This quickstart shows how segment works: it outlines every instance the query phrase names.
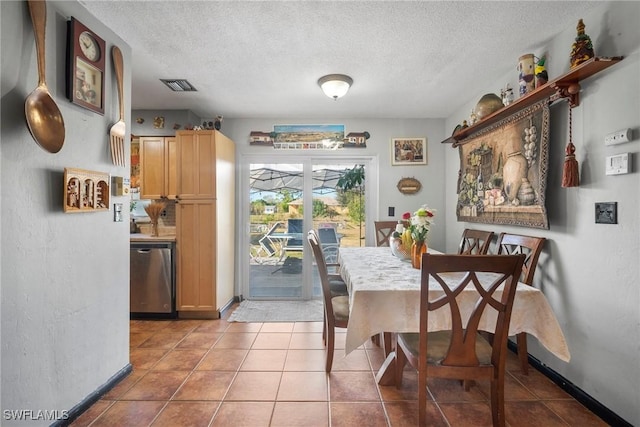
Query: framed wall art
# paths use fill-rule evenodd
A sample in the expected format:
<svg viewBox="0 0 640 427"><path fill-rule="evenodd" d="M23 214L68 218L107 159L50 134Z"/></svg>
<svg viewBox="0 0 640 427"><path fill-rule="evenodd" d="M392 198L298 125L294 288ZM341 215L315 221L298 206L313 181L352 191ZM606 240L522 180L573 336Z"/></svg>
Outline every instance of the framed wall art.
<svg viewBox="0 0 640 427"><path fill-rule="evenodd" d="M391 143L391 157L393 166L404 165L427 165L427 142L426 138L392 138Z"/></svg>
<svg viewBox="0 0 640 427"><path fill-rule="evenodd" d="M71 102L100 114L104 114L105 41L79 21L72 17L68 23L67 70L67 96Z"/></svg>
<svg viewBox="0 0 640 427"><path fill-rule="evenodd" d="M549 109L548 98L518 112L493 125L478 132L461 141L459 146L460 166L457 190L458 196L456 210L458 221L514 225L548 229L548 222L545 200L548 161Z"/></svg>
<svg viewBox="0 0 640 427"><path fill-rule="evenodd" d="M109 209L109 174L105 173L87 170L71 168L64 168L64 213L85 212L100 211Z"/></svg>

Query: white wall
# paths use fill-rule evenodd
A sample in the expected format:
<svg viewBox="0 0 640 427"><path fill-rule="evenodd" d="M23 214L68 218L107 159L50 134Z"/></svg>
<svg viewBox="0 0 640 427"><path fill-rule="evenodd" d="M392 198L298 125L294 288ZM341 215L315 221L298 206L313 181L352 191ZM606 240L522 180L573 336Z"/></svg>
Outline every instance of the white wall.
<svg viewBox="0 0 640 427"><path fill-rule="evenodd" d="M202 121L194 113L189 110L133 110L131 113L131 134L137 136L174 136L178 129L174 129L174 125L179 125L179 130L184 130L188 125L195 126L202 125ZM154 118L159 116L164 118L164 127L160 128L155 128L154 122ZM137 123L137 119L143 119L143 123Z"/></svg>
<svg viewBox="0 0 640 427"><path fill-rule="evenodd" d="M640 223L640 175L638 159L640 144L640 31L637 24L640 19L640 2L613 2L583 17L587 31L599 56L625 56L623 61L581 83L580 104L573 112L573 138L580 167L581 186L577 188L561 188L564 148L568 141L568 108L565 100L551 106L550 151L546 199L550 226L549 230L479 224L458 223L455 216L456 192L456 174L459 169L458 150L446 151L447 250L454 251L463 228L470 227L546 237L547 241L536 273L535 284L543 290L559 319L572 356L571 363L561 362L539 345L535 338L529 338L529 352L600 402L632 424L640 425ZM547 53L550 80L569 71L569 54L576 32L574 27L553 38L547 46L523 47L523 52ZM451 130L467 116L483 93L496 92L508 82L517 88L517 74L514 68L495 81L486 83L467 99L467 103L447 120L447 129ZM625 152L633 153L632 174L605 177L604 168L606 156ZM618 201L618 225L595 224L594 202ZM604 135L623 128L633 128L634 142L611 147L604 146Z"/></svg>
<svg viewBox="0 0 640 427"><path fill-rule="evenodd" d="M26 2L4 2L0 3L2 19L2 76L0 168L1 244L1 397L3 410L70 410L129 364L129 267L128 198L112 196L109 212L63 214L63 171L65 167L82 168L121 176L128 175L128 168L114 167L109 156L107 129L118 119L117 93L110 52L111 47L115 42L124 54L126 105L130 105L130 68L131 49L113 33L86 13L77 2L47 1L46 64L48 86L64 117L66 136L63 148L56 154L48 153L35 143L27 128L24 115L24 99L38 85L34 36ZM105 39L108 53L105 74L105 112L103 116L71 104L65 97L65 62L67 22L71 14ZM2 426L50 425L50 420L31 422L6 420L3 416ZM125 222L113 223L113 203L124 203Z"/></svg>
<svg viewBox="0 0 640 427"><path fill-rule="evenodd" d="M319 122L318 119L294 120L278 118L280 119L224 119L221 131L235 141L239 159L248 154L276 155L284 158L291 154L317 157L326 156L349 157L362 155L377 158L378 164L379 176L366 176L366 180L373 179L378 181L379 193L378 205L374 217L381 220L400 219L403 212L415 211L424 203L439 211L430 233L429 244L438 249L445 247L445 196L444 192L445 172L444 165L445 151L451 147L440 143L444 138L444 119L386 119L364 120L348 119ZM366 148L347 148L333 151L276 150L271 147L249 145L249 135L251 131L273 131L273 124L304 124L336 123L345 125L345 133L367 131L371 135ZM428 165L391 166L391 139L398 137L427 137ZM404 195L397 190L397 182L404 177L416 177L422 184L421 192L410 195ZM247 164L238 164L237 182L242 182L240 175L249 173ZM248 194L242 194L238 189L237 204L248 199ZM395 218L388 217L389 206L395 207ZM237 212L242 210L242 204L238 204ZM242 256L238 256L239 261L246 258ZM319 89L318 96L324 96Z"/></svg>

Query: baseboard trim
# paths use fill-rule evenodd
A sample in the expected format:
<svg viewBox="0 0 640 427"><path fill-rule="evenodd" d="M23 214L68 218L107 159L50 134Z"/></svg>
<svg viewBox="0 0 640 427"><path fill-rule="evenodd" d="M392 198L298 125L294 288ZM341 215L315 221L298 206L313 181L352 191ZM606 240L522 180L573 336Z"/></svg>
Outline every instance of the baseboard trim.
<svg viewBox="0 0 640 427"><path fill-rule="evenodd" d="M605 406L554 370L544 364L538 359L529 354L528 356L529 364L537 370L547 377L562 389L600 418L608 424L623 427L634 427L629 423ZM508 346L510 350L517 354L517 344L508 340Z"/></svg>
<svg viewBox="0 0 640 427"><path fill-rule="evenodd" d="M96 402L116 385L125 378L132 372L132 365L129 363L114 375L104 384L68 411L68 418L64 420L59 420L53 423L50 427L65 427L69 425L82 414L92 405Z"/></svg>

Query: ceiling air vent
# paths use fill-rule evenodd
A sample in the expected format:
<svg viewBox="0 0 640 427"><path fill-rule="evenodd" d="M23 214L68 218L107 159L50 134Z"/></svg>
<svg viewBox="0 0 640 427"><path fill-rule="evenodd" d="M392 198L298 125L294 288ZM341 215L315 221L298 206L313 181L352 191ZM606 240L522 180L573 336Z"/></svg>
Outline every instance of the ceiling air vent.
<svg viewBox="0 0 640 427"><path fill-rule="evenodd" d="M176 92L191 92L198 90L190 84L187 80L183 79L159 79L172 90Z"/></svg>

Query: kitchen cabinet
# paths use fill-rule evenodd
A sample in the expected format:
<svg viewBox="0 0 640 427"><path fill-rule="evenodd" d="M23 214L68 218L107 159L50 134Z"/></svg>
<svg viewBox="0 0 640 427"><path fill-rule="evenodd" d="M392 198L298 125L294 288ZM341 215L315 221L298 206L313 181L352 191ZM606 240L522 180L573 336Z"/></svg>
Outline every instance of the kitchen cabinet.
<svg viewBox="0 0 640 427"><path fill-rule="evenodd" d="M168 137L154 136L152 137L139 137L140 148L141 168L141 199L175 199L177 194L176 136Z"/></svg>
<svg viewBox="0 0 640 427"><path fill-rule="evenodd" d="M178 191L176 211L177 254L177 307L180 317L218 318L222 309L232 302L234 294L235 212L235 143L218 131L178 131L176 135L177 141L177 165Z"/></svg>

